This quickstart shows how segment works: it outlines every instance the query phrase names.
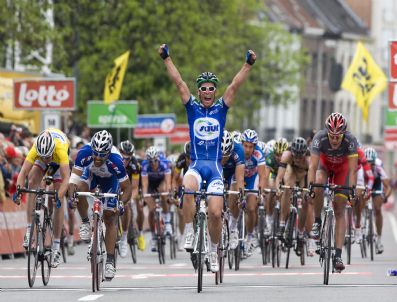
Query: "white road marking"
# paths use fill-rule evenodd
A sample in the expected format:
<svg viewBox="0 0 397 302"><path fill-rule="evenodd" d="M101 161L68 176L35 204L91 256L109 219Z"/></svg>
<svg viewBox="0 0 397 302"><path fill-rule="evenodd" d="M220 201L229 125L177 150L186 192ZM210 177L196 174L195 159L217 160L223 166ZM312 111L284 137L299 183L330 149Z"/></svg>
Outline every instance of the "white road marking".
<svg viewBox="0 0 397 302"><path fill-rule="evenodd" d="M94 301L103 296L103 294L98 294L96 295L88 295L78 299L78 301Z"/></svg>
<svg viewBox="0 0 397 302"><path fill-rule="evenodd" d="M397 223L396 219L393 214L392 214L389 212L387 212L387 216L389 217L390 222L392 226L392 230L393 232L394 238L397 244Z"/></svg>

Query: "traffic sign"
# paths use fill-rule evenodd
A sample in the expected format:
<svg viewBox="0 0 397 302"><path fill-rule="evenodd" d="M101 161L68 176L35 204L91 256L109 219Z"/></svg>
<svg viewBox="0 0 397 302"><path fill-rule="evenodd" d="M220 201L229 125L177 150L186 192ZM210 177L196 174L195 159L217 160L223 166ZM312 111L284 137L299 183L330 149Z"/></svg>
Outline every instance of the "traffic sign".
<svg viewBox="0 0 397 302"><path fill-rule="evenodd" d="M175 125L176 118L175 114L145 114L143 115L138 115L138 122L134 130L134 137L137 138L165 137L169 137L172 133L174 129Z"/></svg>
<svg viewBox="0 0 397 302"><path fill-rule="evenodd" d="M390 41L389 43L390 51L389 49L390 55L389 68L389 72L390 80L393 81L397 81L397 41Z"/></svg>
<svg viewBox="0 0 397 302"><path fill-rule="evenodd" d="M137 122L138 105L136 101L118 101L110 104L106 104L102 101L89 101L87 111L87 123L88 127L93 128L131 128L135 126Z"/></svg>

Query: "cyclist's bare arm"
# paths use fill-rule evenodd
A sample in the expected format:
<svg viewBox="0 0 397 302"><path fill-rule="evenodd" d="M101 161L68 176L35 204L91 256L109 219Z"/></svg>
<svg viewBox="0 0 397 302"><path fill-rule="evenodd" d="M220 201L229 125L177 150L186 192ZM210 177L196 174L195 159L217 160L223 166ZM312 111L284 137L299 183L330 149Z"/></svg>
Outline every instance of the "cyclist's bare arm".
<svg viewBox="0 0 397 302"><path fill-rule="evenodd" d="M271 172L271 171L270 167L266 166L265 167L264 182L264 187L263 187L264 189L267 188L265 189L269 188L269 180Z"/></svg>
<svg viewBox="0 0 397 302"><path fill-rule="evenodd" d="M349 182L349 186L355 185L356 183L356 173L358 161L358 156L356 153L355 155L349 156L348 159Z"/></svg>
<svg viewBox="0 0 397 302"><path fill-rule="evenodd" d="M73 194L77 191L77 183L83 173L83 170L76 169L75 166L74 168L73 166L71 175L69 179L68 192L68 196L69 198L73 198Z"/></svg>
<svg viewBox="0 0 397 302"><path fill-rule="evenodd" d="M263 189L266 183L265 180L265 175L266 165L259 165L258 168L259 182L259 186L262 190Z"/></svg>
<svg viewBox="0 0 397 302"><path fill-rule="evenodd" d="M320 159L319 155L311 154L309 163L308 178L308 183L314 183L315 181L316 173L319 163L319 159Z"/></svg>
<svg viewBox="0 0 397 302"><path fill-rule="evenodd" d="M120 181L120 186L122 194L121 197L121 201L124 205L128 204L131 198L132 190L132 186L130 181L128 177L127 179L121 182Z"/></svg>
<svg viewBox="0 0 397 302"><path fill-rule="evenodd" d="M392 191L392 188L390 184L390 179L383 179L382 181L383 187L384 185L383 191L384 189L385 198L387 198L391 195Z"/></svg>
<svg viewBox="0 0 397 302"><path fill-rule="evenodd" d="M291 153L289 152L283 152L278 170L277 176L276 179L276 189L278 189L280 184L284 178L286 170L287 165L290 163L291 155Z"/></svg>
<svg viewBox="0 0 397 302"><path fill-rule="evenodd" d="M142 192L143 194L147 194L148 190L148 176L142 176Z"/></svg>
<svg viewBox="0 0 397 302"><path fill-rule="evenodd" d="M137 178L133 177L132 178L132 197L133 199L137 199L138 198L139 190L139 174Z"/></svg>
<svg viewBox="0 0 397 302"><path fill-rule="evenodd" d="M237 166L236 166L235 170L236 182L237 186L237 190L244 190L244 178L245 164L241 164Z"/></svg>
<svg viewBox="0 0 397 302"><path fill-rule="evenodd" d="M172 81L173 81L177 88L183 103L184 104L186 104L190 98L191 94L189 89L187 85L183 80L179 72L173 62L170 56L167 57L167 58L163 60L167 68L167 71ZM161 54L166 46L167 45L163 44L159 47L158 53L159 52L160 56Z"/></svg>
<svg viewBox="0 0 397 302"><path fill-rule="evenodd" d="M68 190L69 186L70 168L69 164L60 164L60 166L59 168L62 179L62 181L58 192L58 196L61 201L63 198L66 194Z"/></svg>
<svg viewBox="0 0 397 302"><path fill-rule="evenodd" d="M165 175L166 191L170 192L171 190L171 173L167 173L169 174L165 174Z"/></svg>
<svg viewBox="0 0 397 302"><path fill-rule="evenodd" d="M17 180L17 187L23 188L25 186L25 182L26 178L28 175L33 166L34 165L26 160L25 160L23 164L20 172L19 173Z"/></svg>
<svg viewBox="0 0 397 302"><path fill-rule="evenodd" d="M247 78L252 67L253 66L247 63L244 63L242 67L238 73L235 76L232 81L232 82L227 88L224 93L223 98L227 106L230 107L232 104L235 96L238 90L241 85ZM251 54L254 61L256 60L256 55L252 50L248 50Z"/></svg>

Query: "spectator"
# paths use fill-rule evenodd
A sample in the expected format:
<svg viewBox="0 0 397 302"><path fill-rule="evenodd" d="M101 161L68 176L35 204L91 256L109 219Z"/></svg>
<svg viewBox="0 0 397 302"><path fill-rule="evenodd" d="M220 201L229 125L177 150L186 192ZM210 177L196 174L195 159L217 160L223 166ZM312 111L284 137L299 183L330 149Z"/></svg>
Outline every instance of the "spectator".
<svg viewBox="0 0 397 302"><path fill-rule="evenodd" d="M17 127L15 124L11 125L11 128L8 139L10 142L16 146L24 146L24 142L21 135L22 135L23 130L21 127Z"/></svg>

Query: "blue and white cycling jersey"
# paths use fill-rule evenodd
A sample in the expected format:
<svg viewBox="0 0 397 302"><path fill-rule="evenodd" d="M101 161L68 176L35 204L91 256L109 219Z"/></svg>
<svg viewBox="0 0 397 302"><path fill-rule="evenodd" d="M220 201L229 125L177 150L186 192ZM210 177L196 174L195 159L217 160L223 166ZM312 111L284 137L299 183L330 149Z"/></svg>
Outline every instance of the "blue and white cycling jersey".
<svg viewBox="0 0 397 302"><path fill-rule="evenodd" d="M88 184L90 190L94 189L99 185L102 192L111 193L119 193L119 183L129 179L120 154L116 147L113 146L110 154L106 160L101 166L97 167L94 164L91 145L87 144L80 149L77 155L74 167L78 170L83 171L81 178L81 180ZM116 199L112 198L106 198L107 201L105 209L108 209L116 207Z"/></svg>
<svg viewBox="0 0 397 302"><path fill-rule="evenodd" d="M207 160L218 161L222 159L221 142L224 128L226 121L226 115L229 108L224 102L223 98L217 99L210 108L205 108L192 94L189 100L185 105L188 120L191 144L191 157L192 161L201 160Z"/></svg>
<svg viewBox="0 0 397 302"><path fill-rule="evenodd" d="M243 164L244 164L244 152L242 146L238 144L234 144L234 147L232 153L229 158L227 162L223 165L223 174L224 178L229 185L231 184L232 177L234 176L235 172L236 166Z"/></svg>
<svg viewBox="0 0 397 302"><path fill-rule="evenodd" d="M150 183L156 183L158 184L162 182L165 177L166 174L171 174L171 170L167 160L165 159L160 159L158 167L158 169L154 171L148 160L144 160L142 163L141 176L148 176L149 182Z"/></svg>
<svg viewBox="0 0 397 302"><path fill-rule="evenodd" d="M256 178L258 174L258 166L264 165L266 164L265 159L265 157L263 151L256 145L251 157L247 158L245 158L245 168L244 179L246 184L246 188L249 189L254 189L255 183Z"/></svg>

